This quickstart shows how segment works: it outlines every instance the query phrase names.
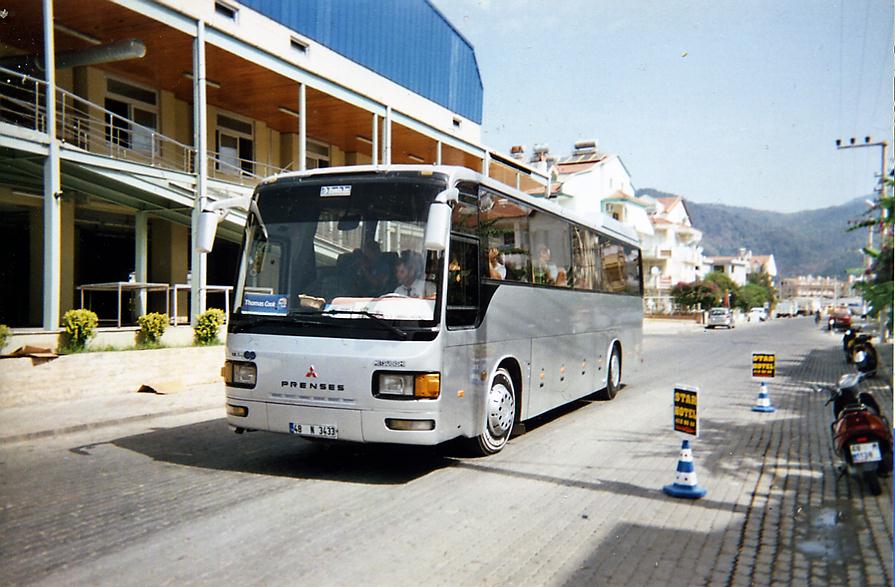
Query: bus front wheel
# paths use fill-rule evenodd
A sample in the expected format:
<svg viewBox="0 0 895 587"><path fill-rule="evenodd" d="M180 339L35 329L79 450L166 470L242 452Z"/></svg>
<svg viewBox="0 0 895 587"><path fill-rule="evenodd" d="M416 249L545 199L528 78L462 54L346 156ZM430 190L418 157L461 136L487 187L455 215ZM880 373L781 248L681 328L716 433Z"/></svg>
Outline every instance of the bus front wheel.
<svg viewBox="0 0 895 587"><path fill-rule="evenodd" d="M599 394L600 399L607 400L611 400L615 398L621 386L621 355L618 346L613 346L608 364L607 379L607 386Z"/></svg>
<svg viewBox="0 0 895 587"><path fill-rule="evenodd" d="M499 452L506 444L512 432L516 415L516 398L514 386L509 372L502 368L497 370L492 382L486 398L485 415L482 433L476 437L474 447L480 455L489 455Z"/></svg>

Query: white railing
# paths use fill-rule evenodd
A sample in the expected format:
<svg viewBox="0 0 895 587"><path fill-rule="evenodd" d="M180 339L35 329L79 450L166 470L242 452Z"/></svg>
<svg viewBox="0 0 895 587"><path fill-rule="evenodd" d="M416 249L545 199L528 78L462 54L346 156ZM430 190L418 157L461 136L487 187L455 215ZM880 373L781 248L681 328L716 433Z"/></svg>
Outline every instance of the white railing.
<svg viewBox="0 0 895 587"><path fill-rule="evenodd" d="M60 141L88 152L159 168L195 174L196 149L160 133L155 129L135 122L61 88L56 88L57 134ZM0 121L39 132L46 133L46 82L19 72L0 67ZM264 177L286 170L275 165L238 158L233 161L225 160L219 153L208 151L208 173L211 178L247 185L255 185Z"/></svg>

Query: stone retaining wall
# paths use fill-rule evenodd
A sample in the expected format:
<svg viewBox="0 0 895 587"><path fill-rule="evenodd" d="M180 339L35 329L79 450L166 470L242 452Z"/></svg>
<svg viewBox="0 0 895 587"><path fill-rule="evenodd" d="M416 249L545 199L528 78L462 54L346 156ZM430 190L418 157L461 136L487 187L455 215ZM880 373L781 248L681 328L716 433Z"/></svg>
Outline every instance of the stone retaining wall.
<svg viewBox="0 0 895 587"><path fill-rule="evenodd" d="M225 359L225 346L219 345L208 347L189 347L134 351L94 352L66 355L46 361L28 358L0 358L0 408L50 401L136 391L144 384L161 384L174 391L190 386L221 381L220 371Z"/></svg>

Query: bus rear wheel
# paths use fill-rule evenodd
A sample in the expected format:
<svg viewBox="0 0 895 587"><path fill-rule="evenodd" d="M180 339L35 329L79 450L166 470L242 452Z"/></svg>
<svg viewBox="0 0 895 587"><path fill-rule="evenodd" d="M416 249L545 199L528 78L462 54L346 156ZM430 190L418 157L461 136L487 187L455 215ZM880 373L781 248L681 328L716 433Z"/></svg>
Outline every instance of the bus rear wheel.
<svg viewBox="0 0 895 587"><path fill-rule="evenodd" d="M512 432L516 416L516 395L511 376L506 369L501 368L497 370L487 394L485 406L485 415L482 433L475 438L473 448L480 454L484 456L497 453L505 446Z"/></svg>
<svg viewBox="0 0 895 587"><path fill-rule="evenodd" d="M613 346L608 365L607 378L607 387L599 392L598 397L603 400L611 400L615 398L621 386L621 355L618 346Z"/></svg>

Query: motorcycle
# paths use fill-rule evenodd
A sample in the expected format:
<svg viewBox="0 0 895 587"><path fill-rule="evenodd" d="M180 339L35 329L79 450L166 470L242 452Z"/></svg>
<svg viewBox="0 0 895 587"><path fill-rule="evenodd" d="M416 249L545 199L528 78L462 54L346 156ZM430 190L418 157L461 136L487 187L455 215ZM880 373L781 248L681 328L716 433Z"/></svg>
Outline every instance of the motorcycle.
<svg viewBox="0 0 895 587"><path fill-rule="evenodd" d="M850 364L853 363L853 355L854 353L852 347L859 331L858 327L853 327L846 330L847 331L843 334L842 343L843 351L845 355L846 363Z"/></svg>
<svg viewBox="0 0 895 587"><path fill-rule="evenodd" d="M879 357L878 352L872 342L872 336L867 333L858 333L854 338L850 346L850 358L860 373L864 374L865 377L875 377L879 361Z"/></svg>
<svg viewBox="0 0 895 587"><path fill-rule="evenodd" d="M860 390L860 384L866 375L862 373L853 373L842 376L836 386L824 386L830 396L825 405L833 404L833 412L834 420L831 425L831 431L835 453L846 463L842 473L848 472L855 476L861 476L872 495L881 495L881 488L879 478L890 476L893 466L893 440L890 423L881 413L879 405L871 393Z"/></svg>

